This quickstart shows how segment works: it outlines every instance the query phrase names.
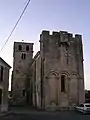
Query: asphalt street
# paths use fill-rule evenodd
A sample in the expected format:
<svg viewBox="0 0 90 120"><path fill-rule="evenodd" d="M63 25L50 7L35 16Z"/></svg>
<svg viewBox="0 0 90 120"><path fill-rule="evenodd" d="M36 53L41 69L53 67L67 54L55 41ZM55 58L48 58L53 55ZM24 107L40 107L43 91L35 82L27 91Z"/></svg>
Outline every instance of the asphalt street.
<svg viewBox="0 0 90 120"><path fill-rule="evenodd" d="M28 112L24 113L10 113L6 115L0 117L0 120L90 120L90 115L88 115L90 114L86 115L73 111L67 111L53 112L44 112L38 111L40 112L35 111L34 113L34 111L32 112L26 113Z"/></svg>

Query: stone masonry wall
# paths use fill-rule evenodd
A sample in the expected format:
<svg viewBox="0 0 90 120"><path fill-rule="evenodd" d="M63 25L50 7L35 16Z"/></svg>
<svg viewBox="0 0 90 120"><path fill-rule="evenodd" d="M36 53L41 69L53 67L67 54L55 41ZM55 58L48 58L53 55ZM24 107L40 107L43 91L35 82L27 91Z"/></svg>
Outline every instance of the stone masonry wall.
<svg viewBox="0 0 90 120"><path fill-rule="evenodd" d="M25 103L26 91L26 86L29 79L28 76L29 78L30 64L32 63L33 51L33 43L16 42L15 43L14 41L14 46L13 61L13 78L12 82L13 80L12 87L12 93L15 104L20 104L18 103L23 104Z"/></svg>
<svg viewBox="0 0 90 120"><path fill-rule="evenodd" d="M45 61L43 62L44 68L44 77L43 81L44 85L44 104L46 108L52 106L53 104L56 108L57 106L62 107L69 107L70 105L72 106L81 102L84 102L84 82L83 63L83 55L82 40L81 35L75 35L75 37L74 38L72 34L65 31L55 32L54 31L52 35L50 35L49 31L43 31L41 35L40 36L40 52L41 58ZM65 90L63 93L61 90L61 77L62 75L65 76ZM82 84L79 84L80 83Z"/></svg>

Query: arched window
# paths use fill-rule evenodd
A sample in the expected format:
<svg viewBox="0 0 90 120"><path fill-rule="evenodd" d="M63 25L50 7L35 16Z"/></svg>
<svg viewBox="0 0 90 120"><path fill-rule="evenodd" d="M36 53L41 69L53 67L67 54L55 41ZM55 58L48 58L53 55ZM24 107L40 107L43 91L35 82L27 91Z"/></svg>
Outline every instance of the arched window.
<svg viewBox="0 0 90 120"><path fill-rule="evenodd" d="M65 75L61 75L61 92L65 92Z"/></svg>
<svg viewBox="0 0 90 120"><path fill-rule="evenodd" d="M22 92L23 96L24 98L26 94L25 90L24 89Z"/></svg>
<svg viewBox="0 0 90 120"><path fill-rule="evenodd" d="M22 50L22 46L20 45L18 46L18 50L22 51L20 50Z"/></svg>
<svg viewBox="0 0 90 120"><path fill-rule="evenodd" d="M27 44L26 49L26 51L29 51L29 46Z"/></svg>
<svg viewBox="0 0 90 120"><path fill-rule="evenodd" d="M21 57L22 59L26 59L26 54L24 53L22 53Z"/></svg>

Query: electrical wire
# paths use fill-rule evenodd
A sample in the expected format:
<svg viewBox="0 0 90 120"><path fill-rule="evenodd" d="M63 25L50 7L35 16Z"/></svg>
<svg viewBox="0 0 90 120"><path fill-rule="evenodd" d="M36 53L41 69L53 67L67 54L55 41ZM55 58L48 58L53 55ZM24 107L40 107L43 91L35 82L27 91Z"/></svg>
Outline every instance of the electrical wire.
<svg viewBox="0 0 90 120"><path fill-rule="evenodd" d="M8 37L5 42L0 51L1 52L5 46L6 44L9 40L12 34L15 30L23 15L28 6L31 1L32 0L28 0L26 5L25 6L23 10L16 23Z"/></svg>

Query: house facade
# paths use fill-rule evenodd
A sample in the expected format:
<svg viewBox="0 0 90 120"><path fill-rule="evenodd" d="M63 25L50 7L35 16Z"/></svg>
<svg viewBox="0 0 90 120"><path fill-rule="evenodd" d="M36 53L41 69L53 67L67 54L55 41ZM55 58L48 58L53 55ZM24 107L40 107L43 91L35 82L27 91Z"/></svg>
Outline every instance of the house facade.
<svg viewBox="0 0 90 120"><path fill-rule="evenodd" d="M9 79L9 71L11 67L12 66L8 65L0 56L0 111L3 111L1 112L6 111L8 110L8 93Z"/></svg>

